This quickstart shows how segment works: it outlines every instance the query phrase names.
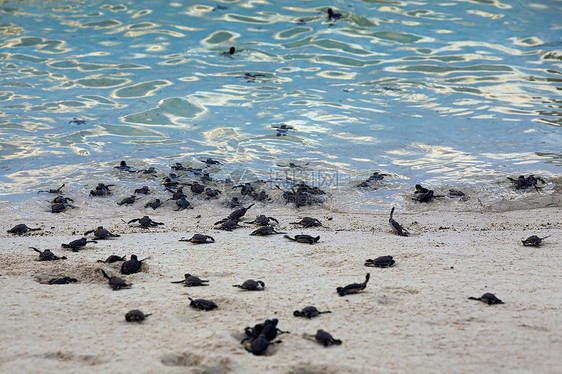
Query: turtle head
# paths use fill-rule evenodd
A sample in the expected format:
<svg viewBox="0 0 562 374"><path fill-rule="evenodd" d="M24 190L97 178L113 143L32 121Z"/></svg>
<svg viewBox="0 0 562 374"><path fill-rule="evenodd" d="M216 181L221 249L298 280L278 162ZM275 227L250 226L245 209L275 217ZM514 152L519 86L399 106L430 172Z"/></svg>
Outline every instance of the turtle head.
<svg viewBox="0 0 562 374"><path fill-rule="evenodd" d="M138 260L138 259L137 255L133 255L135 254L131 255L131 260Z"/></svg>

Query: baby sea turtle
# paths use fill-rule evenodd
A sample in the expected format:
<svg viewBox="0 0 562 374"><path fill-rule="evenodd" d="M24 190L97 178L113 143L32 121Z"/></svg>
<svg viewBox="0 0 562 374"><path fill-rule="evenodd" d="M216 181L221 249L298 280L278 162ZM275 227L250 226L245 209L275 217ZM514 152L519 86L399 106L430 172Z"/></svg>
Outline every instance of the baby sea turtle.
<svg viewBox="0 0 562 374"><path fill-rule="evenodd" d="M364 265L369 267L373 267L386 268L393 266L395 264L395 260L393 260L393 257L389 255L385 255L387 256L381 256L374 259L367 259Z"/></svg>
<svg viewBox="0 0 562 374"><path fill-rule="evenodd" d="M219 227L216 228L218 229L227 231L231 231L237 228L245 227L240 225L239 225L237 221L233 220L227 220L223 222L222 222Z"/></svg>
<svg viewBox="0 0 562 374"><path fill-rule="evenodd" d="M320 311L314 306L308 306L301 310L302 311L296 310L292 314L296 317L304 317L310 319L317 316L321 314L331 313L331 311Z"/></svg>
<svg viewBox="0 0 562 374"><path fill-rule="evenodd" d="M59 257L55 255L48 249L41 251L34 247L28 247L39 253L39 261L47 261L64 260L68 259L65 256Z"/></svg>
<svg viewBox="0 0 562 374"><path fill-rule="evenodd" d="M120 171L135 172L131 167L126 164L126 161L122 160L119 165L120 166L116 166L113 168L120 170Z"/></svg>
<svg viewBox="0 0 562 374"><path fill-rule="evenodd" d="M110 231L106 229L102 226L98 226L96 230L90 230L84 233L84 237L91 233L93 233L95 239L100 240L106 239L112 237L120 237L120 235L111 233Z"/></svg>
<svg viewBox="0 0 562 374"><path fill-rule="evenodd" d="M68 198L61 195L60 195L53 199L51 207L51 212L54 213L59 213L63 211L68 207L73 208L77 208L72 204L69 202L75 202L70 198Z"/></svg>
<svg viewBox="0 0 562 374"><path fill-rule="evenodd" d="M151 315L151 313L146 314L139 310L134 309L136 310L132 310L125 314L125 320L128 322L140 322L144 321L145 318Z"/></svg>
<svg viewBox="0 0 562 374"><path fill-rule="evenodd" d="M272 217L268 217L264 215L258 215L255 220L248 223L252 224L256 224L262 226L266 226L270 224L270 221L272 221L276 223L277 224L279 223L278 220Z"/></svg>
<svg viewBox="0 0 562 374"><path fill-rule="evenodd" d="M130 260L123 262L122 266L121 267L121 273L127 275L139 272L141 268L142 262L146 260L151 258L152 257L148 257L141 260L140 259L139 261L137 256L133 254Z"/></svg>
<svg viewBox="0 0 562 374"><path fill-rule="evenodd" d="M271 342L266 339L263 335L259 335L255 338L247 337L241 340L241 344L244 344L244 348L249 352L255 355L260 355L264 354L267 349L271 343Z"/></svg>
<svg viewBox="0 0 562 374"><path fill-rule="evenodd" d="M264 226L257 229L250 233L250 236L263 236L275 234L287 234L284 232L280 232L276 231L274 227L267 225L269 226Z"/></svg>
<svg viewBox="0 0 562 374"><path fill-rule="evenodd" d="M112 263L117 262L124 261L126 260L126 256L111 255L105 260L98 260L98 262L108 263Z"/></svg>
<svg viewBox="0 0 562 374"><path fill-rule="evenodd" d="M188 297L191 302L190 301L190 306L194 308L203 310L207 311L212 310L218 308L218 306L213 302L209 300L201 299L193 299L190 297Z"/></svg>
<svg viewBox="0 0 562 374"><path fill-rule="evenodd" d="M356 283L350 284L344 287L337 287L336 290L340 297L341 296L345 296L349 294L354 294L359 292L365 289L369 280L370 277L370 273L367 273L365 279L366 280L362 283Z"/></svg>
<svg viewBox="0 0 562 374"><path fill-rule="evenodd" d="M409 236L409 232L401 226L398 222L393 219L393 215L395 208L393 207L390 214L389 223L394 231L395 234L399 236Z"/></svg>
<svg viewBox="0 0 562 374"><path fill-rule="evenodd" d="M172 281L171 283L177 284L182 283L187 287L202 286L208 286L208 280L203 280L198 277L194 276L190 274L184 274L184 279L180 281Z"/></svg>
<svg viewBox="0 0 562 374"><path fill-rule="evenodd" d="M214 160L212 158L208 158L205 160L199 160L202 162L208 165L219 165L222 163L218 162L220 161Z"/></svg>
<svg viewBox="0 0 562 374"><path fill-rule="evenodd" d="M156 199L150 201L146 203L144 207L147 208L151 208L154 210L163 205L163 203L160 199L156 198Z"/></svg>
<svg viewBox="0 0 562 374"><path fill-rule="evenodd" d="M276 317L272 319L268 319L263 323L256 324L253 328L251 327L246 327L245 332L246 336L250 338L256 338L261 335L267 340L271 342L276 338L278 334L289 333L291 332L280 330L277 326L279 321Z"/></svg>
<svg viewBox="0 0 562 374"><path fill-rule="evenodd" d="M223 221L229 220L233 220L237 221L241 219L246 213L250 208L254 206L254 202L247 207L244 208L244 207L238 209L229 214L229 216Z"/></svg>
<svg viewBox="0 0 562 374"><path fill-rule="evenodd" d="M204 192L205 190L205 186L202 185L197 182L193 182L190 186L191 192L194 194L200 194Z"/></svg>
<svg viewBox="0 0 562 374"><path fill-rule="evenodd" d="M453 189L449 189L449 197L459 197L463 198L466 197L465 193L459 190Z"/></svg>
<svg viewBox="0 0 562 374"><path fill-rule="evenodd" d="M537 184L540 180L543 184L547 183L540 177L536 177L532 174L527 177L523 176L525 175L521 175L516 179L515 179L508 177L507 179L511 181L515 186L516 190L531 188L529 187L533 187L537 190L540 190L541 187L538 187Z"/></svg>
<svg viewBox="0 0 562 374"><path fill-rule="evenodd" d="M145 195L149 194L150 190L148 186L143 186L143 187L136 189L135 189L134 193L137 194L145 194Z"/></svg>
<svg viewBox="0 0 562 374"><path fill-rule="evenodd" d="M195 244L200 244L211 243L215 242L214 238L210 236L202 234L194 234L191 238L187 239L183 238L178 241L184 241L191 242Z"/></svg>
<svg viewBox="0 0 562 374"><path fill-rule="evenodd" d="M117 290L125 288L129 288L132 286L128 284L121 278L116 276L111 276L111 277L102 269L100 269L103 275L107 280L108 278L108 283L112 290Z"/></svg>
<svg viewBox="0 0 562 374"><path fill-rule="evenodd" d="M230 208L238 208L241 204L238 197L232 197L232 199L226 203L226 206Z"/></svg>
<svg viewBox="0 0 562 374"><path fill-rule="evenodd" d="M67 123L70 124L72 123L77 125L81 125L86 124L87 121L82 119L76 118L74 118Z"/></svg>
<svg viewBox="0 0 562 374"><path fill-rule="evenodd" d="M34 231L43 230L40 228L31 228L29 227L25 224L19 224L8 230L7 231L8 233L17 234L17 235L21 235L29 231Z"/></svg>
<svg viewBox="0 0 562 374"><path fill-rule="evenodd" d="M207 198L208 199L214 198L219 196L218 195L222 193L220 190L214 189L208 187L206 188L205 189L205 194Z"/></svg>
<svg viewBox="0 0 562 374"><path fill-rule="evenodd" d="M389 174L381 173L377 172L375 172L370 176L368 177L367 181L379 181L383 180L385 176L389 176Z"/></svg>
<svg viewBox="0 0 562 374"><path fill-rule="evenodd" d="M230 57L231 59L234 54L236 50L235 51L235 47L231 47L230 46L229 51L223 52L220 54L223 56Z"/></svg>
<svg viewBox="0 0 562 374"><path fill-rule="evenodd" d="M494 294L490 293L486 293L481 296L482 297L477 298L473 297L469 297L468 299L481 301L488 304L488 305L497 304L503 304L503 301L496 297Z"/></svg>
<svg viewBox="0 0 562 374"><path fill-rule="evenodd" d="M69 277L64 277L60 278L56 278L50 279L48 283L52 285L55 284L62 284L77 283L77 279Z"/></svg>
<svg viewBox="0 0 562 374"><path fill-rule="evenodd" d="M177 211L178 211L186 209L193 209L193 208L190 203L186 198L181 198L183 199L176 200L176 204L178 207L179 208L174 210Z"/></svg>
<svg viewBox="0 0 562 374"><path fill-rule="evenodd" d="M66 185L64 184L61 185L61 186L56 189L43 190L39 190L38 193L44 192L49 193L56 194L60 194L61 189Z"/></svg>
<svg viewBox="0 0 562 374"><path fill-rule="evenodd" d="M155 175L157 174L157 170L153 167L149 167L146 169L141 169L136 171L137 173L141 173L147 175Z"/></svg>
<svg viewBox="0 0 562 374"><path fill-rule="evenodd" d="M180 187L174 192L171 198L171 200L177 200L188 197L183 192L183 188Z"/></svg>
<svg viewBox="0 0 562 374"><path fill-rule="evenodd" d="M535 235L533 235L526 238L528 239L522 240L523 245L526 246L534 246L539 247L543 240L551 236L549 235L542 238L541 238Z"/></svg>
<svg viewBox="0 0 562 374"><path fill-rule="evenodd" d="M104 196L112 194L109 187L115 186L112 184L106 185L102 183L100 183L94 188L96 189L91 190L90 193L91 196Z"/></svg>
<svg viewBox="0 0 562 374"><path fill-rule="evenodd" d="M319 241L320 237L321 236L314 237L304 234L299 234L292 238L288 235L284 235L285 238L302 243L314 244L314 243Z"/></svg>
<svg viewBox="0 0 562 374"><path fill-rule="evenodd" d="M128 224L134 223L135 222L139 222L140 227L146 228L150 227L154 227L159 225L163 225L165 223L156 222L151 219L150 218L149 216L145 216L139 219L134 219L129 221Z"/></svg>
<svg viewBox="0 0 562 374"><path fill-rule="evenodd" d="M318 343L322 344L326 347L330 346L331 345L338 345L342 344L342 341L338 339L333 338L331 334L321 329L318 329L315 335L309 334L304 334L305 337L309 337L311 338L313 337Z"/></svg>
<svg viewBox="0 0 562 374"><path fill-rule="evenodd" d="M130 197L125 198L116 204L121 205L129 205L134 204L135 200L136 202L136 197L135 195L131 195Z"/></svg>
<svg viewBox="0 0 562 374"><path fill-rule="evenodd" d="M327 12L328 16L328 20L339 20L342 16L342 14L335 12L330 8L328 8Z"/></svg>
<svg viewBox="0 0 562 374"><path fill-rule="evenodd" d="M294 222L290 222L290 224L296 224L301 225L306 228L311 227L315 227L322 226L321 222L318 219L310 217L305 217L300 220L302 221Z"/></svg>
<svg viewBox="0 0 562 374"><path fill-rule="evenodd" d="M71 243L65 244L61 244L62 249L63 248L68 248L72 249L73 252L79 252L77 251L87 245L87 243L97 243L97 241L93 240L88 240L88 239L84 237L79 239L69 242Z"/></svg>
<svg viewBox="0 0 562 374"><path fill-rule="evenodd" d="M264 290L265 286L264 282L260 280L256 281L251 279L247 280L240 285L233 285L233 287L237 287L243 289L251 291L259 291Z"/></svg>

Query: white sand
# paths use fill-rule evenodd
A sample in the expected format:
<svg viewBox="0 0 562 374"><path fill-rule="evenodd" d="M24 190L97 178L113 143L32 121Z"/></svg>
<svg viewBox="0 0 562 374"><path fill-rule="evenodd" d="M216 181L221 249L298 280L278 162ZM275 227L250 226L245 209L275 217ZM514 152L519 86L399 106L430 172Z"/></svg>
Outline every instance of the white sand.
<svg viewBox="0 0 562 374"><path fill-rule="evenodd" d="M264 212L279 219L281 230L294 234L303 232L322 236L315 246L291 242L281 236L249 237L254 226L227 233L213 229L212 223L229 213L227 209L217 207L178 212L165 208L147 214L166 225L153 229L131 228L121 221L143 216L145 209L134 207L103 208L100 204L55 215L41 210L45 207L33 202L18 208L6 203L1 208L1 245L0 366L1 373L90 373L95 372L134 373L258 373L483 372L524 372L557 373L562 366L562 291L561 270L562 209L558 207L497 213L432 211L430 206L397 212L394 217L414 234L408 238L393 236L388 225L388 212L339 213L319 208L299 213L291 209L256 206L247 214L248 218ZM245 328L268 318L279 318L279 327L292 333L280 336L283 342L269 348L267 357L259 357L246 352L239 343ZM118 275L120 263L106 265L95 262L112 254L128 255L135 253L140 257L152 256L137 275L121 276L134 285L130 290L112 291L97 269L101 266L109 273ZM113 240L99 241L76 254L59 246L80 237L82 233L101 225L123 236ZM313 333L321 327L343 341L343 345L326 348L302 337L303 332ZM335 287L362 281L368 271L372 278L363 294L338 297ZM29 246L52 249L55 254L68 256L67 261L39 262ZM293 311L309 305L333 312L310 320L293 317ZM367 268L363 262L381 255L393 255L397 266L387 269ZM210 286L189 288L169 282L181 279L188 272L210 281ZM287 223L305 215L315 216L325 224L323 228L301 229ZM208 313L190 308L188 297L211 299L220 307ZM177 242L180 238L200 232L213 236L217 243L205 245ZM5 232L18 222L41 227L45 230L18 237ZM142 324L125 323L124 313L137 308L153 314ZM250 292L231 287L251 278L265 281L264 292ZM506 304L490 306L466 298L492 291ZM551 235L541 248L523 247L520 240L534 234L541 236ZM78 284L52 285L37 283L60 275L78 278Z"/></svg>

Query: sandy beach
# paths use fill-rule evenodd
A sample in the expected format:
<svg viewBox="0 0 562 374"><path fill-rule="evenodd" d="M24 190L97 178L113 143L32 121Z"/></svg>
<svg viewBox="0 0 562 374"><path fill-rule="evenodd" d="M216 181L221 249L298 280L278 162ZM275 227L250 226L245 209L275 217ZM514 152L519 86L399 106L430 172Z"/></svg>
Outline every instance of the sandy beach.
<svg viewBox="0 0 562 374"><path fill-rule="evenodd" d="M263 213L279 220L278 229L291 234L307 233L322 238L314 245L291 242L281 235L250 237L254 224L231 232L215 230L212 224L231 211L216 205L180 212L165 208L149 212L141 207L91 205L57 214L48 213L37 201L16 205L8 203L1 205L0 245L2 249L0 279L3 300L0 306L0 373L99 373L439 373L560 372L562 345L562 298L561 275L562 207L500 212L436 210L427 205L414 209L397 209L394 218L411 232L411 237L394 236L388 224L388 211L342 212L319 207L298 210L257 204L246 216L246 222ZM268 348L266 356L253 356L240 345L245 329L269 318L278 318L280 329L292 332L278 336L283 341ZM118 238L93 243L76 253L60 246L101 225L118 234ZM96 262L112 255L149 257L138 274L119 275L121 263L107 264ZM303 332L313 334L322 328L344 343L326 348L302 336ZM340 298L335 287L363 281L367 273L372 274L366 291ZM100 268L133 284L131 289L112 291L101 274ZM309 320L293 317L293 311L309 305L333 312ZM393 255L397 265L386 269L364 267L364 261L383 255ZM145 229L132 227L123 222L146 215L165 224L155 228ZM209 287L188 287L170 282L182 279L185 272L209 280ZM188 296L213 300L219 309L207 312L190 308ZM231 287L248 279L263 280L266 290L254 293ZM66 261L40 262L30 246L69 257ZM313 216L322 221L323 227L303 229L288 223L304 216ZM215 237L216 243L200 245L177 241L199 232ZM127 323L123 315L132 308L153 314L140 324ZM506 303L492 306L466 298L492 292ZM43 230L19 236L5 232L19 222ZM532 235L549 236L540 248L523 246L520 240ZM72 276L79 282L66 285L45 285L50 278Z"/></svg>

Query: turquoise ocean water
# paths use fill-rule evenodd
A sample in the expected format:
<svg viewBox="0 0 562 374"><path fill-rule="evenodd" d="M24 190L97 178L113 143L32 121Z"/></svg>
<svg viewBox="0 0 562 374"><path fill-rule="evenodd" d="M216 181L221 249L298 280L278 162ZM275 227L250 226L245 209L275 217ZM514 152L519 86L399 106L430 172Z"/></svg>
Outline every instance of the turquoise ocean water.
<svg viewBox="0 0 562 374"><path fill-rule="evenodd" d="M19 200L35 196L38 189L67 183L68 188L87 191L99 182L117 182L130 187L149 183L132 175L123 176L112 168L122 160L137 168L154 167L161 173L151 181L156 184L175 162L201 168L200 160L211 156L224 164L211 169L215 178L237 177L239 181L290 177L340 191L367 207L404 200L403 191L418 183L436 188L455 186L493 194L512 187L505 177L531 173L547 179L546 194L559 192L562 157L562 1L477 0L455 1L262 1L142 1L114 2L92 0L86 1L4 1L0 6L0 199ZM389 174L385 181L365 190L353 188L375 171ZM327 8L341 14L340 19L328 19ZM221 55L232 46L237 50L231 57Z"/></svg>

